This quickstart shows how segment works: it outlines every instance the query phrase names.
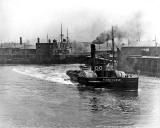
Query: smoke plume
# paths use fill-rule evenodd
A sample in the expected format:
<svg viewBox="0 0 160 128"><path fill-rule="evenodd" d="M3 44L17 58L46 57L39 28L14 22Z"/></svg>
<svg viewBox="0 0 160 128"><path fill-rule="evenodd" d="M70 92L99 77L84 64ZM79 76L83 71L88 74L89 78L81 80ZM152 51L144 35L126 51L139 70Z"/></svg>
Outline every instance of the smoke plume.
<svg viewBox="0 0 160 128"><path fill-rule="evenodd" d="M135 15L125 22L124 23L117 26L113 26L113 30L115 41L117 45L118 46L120 46L124 43L129 43L129 45L134 45L141 41L141 37L143 36L144 32L144 27L142 21L142 14L140 13L136 13ZM112 39L112 30L110 27L110 30L105 31L99 34L96 38L92 43L99 44L101 44Z"/></svg>

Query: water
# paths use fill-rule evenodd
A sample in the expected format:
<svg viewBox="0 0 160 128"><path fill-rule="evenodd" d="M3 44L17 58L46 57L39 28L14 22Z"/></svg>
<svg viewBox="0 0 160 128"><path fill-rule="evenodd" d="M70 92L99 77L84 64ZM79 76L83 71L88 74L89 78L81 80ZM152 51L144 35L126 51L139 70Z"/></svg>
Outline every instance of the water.
<svg viewBox="0 0 160 128"><path fill-rule="evenodd" d="M28 66L24 65L17 65L13 66L0 66L0 128L88 128L117 128L121 127L130 128L151 128L149 127L158 128L160 125L160 78L140 76L139 83L139 89L137 93L133 92L119 92L111 90L88 90L84 88L77 88L77 83L70 82L69 78L65 75L66 69L77 69L79 65L63 65L41 66L32 65Z"/></svg>

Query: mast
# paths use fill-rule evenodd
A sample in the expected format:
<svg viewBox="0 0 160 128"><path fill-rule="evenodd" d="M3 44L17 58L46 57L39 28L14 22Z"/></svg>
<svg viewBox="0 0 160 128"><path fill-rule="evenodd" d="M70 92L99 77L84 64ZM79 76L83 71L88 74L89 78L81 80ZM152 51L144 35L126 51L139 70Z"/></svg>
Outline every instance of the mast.
<svg viewBox="0 0 160 128"><path fill-rule="evenodd" d="M157 47L157 43L156 36L155 37L155 41L154 39L155 43L156 48Z"/></svg>
<svg viewBox="0 0 160 128"><path fill-rule="evenodd" d="M72 50L72 46L69 40L69 36L68 29L67 27L67 38L66 36L67 42L67 47L71 50Z"/></svg>
<svg viewBox="0 0 160 128"><path fill-rule="evenodd" d="M48 32L47 34L47 44L48 42Z"/></svg>
<svg viewBox="0 0 160 128"><path fill-rule="evenodd" d="M69 42L68 30L68 27L67 30L67 38L66 36L67 40L67 46Z"/></svg>
<svg viewBox="0 0 160 128"><path fill-rule="evenodd" d="M63 38L62 27L62 22L61 25L61 35L60 33L61 40L61 44L63 42Z"/></svg>
<svg viewBox="0 0 160 128"><path fill-rule="evenodd" d="M115 59L114 54L114 36L113 25L112 28L112 52L113 56L112 58L113 70L114 68L114 57Z"/></svg>
<svg viewBox="0 0 160 128"><path fill-rule="evenodd" d="M156 39L156 37L155 35L155 40L152 41L155 41L156 53L156 57L158 53L158 47L157 49L158 43Z"/></svg>

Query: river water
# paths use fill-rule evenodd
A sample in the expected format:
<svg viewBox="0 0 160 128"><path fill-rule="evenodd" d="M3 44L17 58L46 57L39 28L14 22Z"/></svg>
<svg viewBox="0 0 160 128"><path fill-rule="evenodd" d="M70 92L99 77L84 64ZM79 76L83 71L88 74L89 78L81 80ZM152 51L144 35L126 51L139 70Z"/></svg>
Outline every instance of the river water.
<svg viewBox="0 0 160 128"><path fill-rule="evenodd" d="M54 65L50 66L24 65L10 65L6 66L1 65L0 68L0 128L122 128L120 127L129 128L151 128L160 128L160 79L152 77L140 76L139 81L139 88L138 92L122 92L104 89L91 90L84 88L78 88L77 83L72 83L66 75L65 72L69 69L78 69L78 65Z"/></svg>

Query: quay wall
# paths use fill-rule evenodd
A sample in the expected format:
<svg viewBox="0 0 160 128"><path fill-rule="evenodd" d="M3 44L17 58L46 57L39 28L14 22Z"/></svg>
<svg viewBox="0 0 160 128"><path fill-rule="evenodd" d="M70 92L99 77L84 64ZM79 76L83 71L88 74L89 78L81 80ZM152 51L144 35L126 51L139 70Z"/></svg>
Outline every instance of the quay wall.
<svg viewBox="0 0 160 128"><path fill-rule="evenodd" d="M50 47L46 47L46 49L29 49L11 48L0 48L0 64L64 64L81 63L89 63L87 58L88 54L56 54L54 50L48 49Z"/></svg>
<svg viewBox="0 0 160 128"><path fill-rule="evenodd" d="M122 47L119 57L118 69L121 70L126 71L124 72L143 74L143 75L160 76L160 47Z"/></svg>
<svg viewBox="0 0 160 128"><path fill-rule="evenodd" d="M19 64L24 63L25 65L25 63L27 64L36 63L36 53L35 49L27 49L11 48L0 48L0 63L3 64L12 64L16 63L14 64L21 63Z"/></svg>

